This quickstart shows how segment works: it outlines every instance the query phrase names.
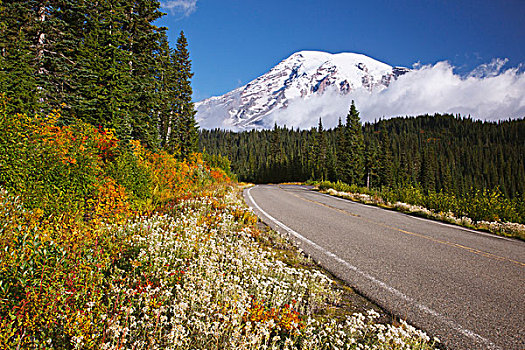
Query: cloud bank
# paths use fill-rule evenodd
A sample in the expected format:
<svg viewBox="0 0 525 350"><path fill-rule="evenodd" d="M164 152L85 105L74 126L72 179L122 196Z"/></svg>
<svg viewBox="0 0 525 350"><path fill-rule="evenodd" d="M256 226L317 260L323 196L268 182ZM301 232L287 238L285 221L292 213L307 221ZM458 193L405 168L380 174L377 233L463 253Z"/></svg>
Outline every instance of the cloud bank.
<svg viewBox="0 0 525 350"><path fill-rule="evenodd" d="M319 117L323 118L324 127L335 127L340 116L344 122L351 100L355 100L362 121L373 121L380 118L388 118L398 116L415 116L423 114L446 113L469 115L476 119L496 121L504 119L525 117L525 74L520 67L503 70L503 66L508 60L496 59L490 63L482 65L464 77L454 73L454 67L447 62L440 62L434 65L421 66L400 77L385 90L371 93L363 90L355 90L347 95L341 95L335 92L328 92L305 99L292 100L287 108L277 111L266 117L265 123L269 128L276 123L290 127L309 128L317 125Z"/></svg>
<svg viewBox="0 0 525 350"><path fill-rule="evenodd" d="M197 0L171 0L169 1L161 1L161 7L169 10L174 14L181 14L184 16L188 16L197 10Z"/></svg>

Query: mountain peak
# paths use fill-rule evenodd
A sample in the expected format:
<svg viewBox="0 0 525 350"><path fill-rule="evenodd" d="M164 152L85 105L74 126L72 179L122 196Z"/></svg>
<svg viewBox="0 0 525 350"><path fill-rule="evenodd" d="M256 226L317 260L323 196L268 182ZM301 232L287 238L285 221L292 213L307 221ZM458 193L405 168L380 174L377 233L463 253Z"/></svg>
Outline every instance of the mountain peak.
<svg viewBox="0 0 525 350"><path fill-rule="evenodd" d="M355 90L360 89L370 92L387 88L392 80L407 72L406 68L395 68L362 54L344 52L335 54L319 51L299 51L289 56L274 67L268 72L245 85L222 96L212 98L196 103L197 120L203 128L210 128L245 129L271 127L268 123L268 116L285 108L293 101L300 99L305 99L330 92L345 95Z"/></svg>

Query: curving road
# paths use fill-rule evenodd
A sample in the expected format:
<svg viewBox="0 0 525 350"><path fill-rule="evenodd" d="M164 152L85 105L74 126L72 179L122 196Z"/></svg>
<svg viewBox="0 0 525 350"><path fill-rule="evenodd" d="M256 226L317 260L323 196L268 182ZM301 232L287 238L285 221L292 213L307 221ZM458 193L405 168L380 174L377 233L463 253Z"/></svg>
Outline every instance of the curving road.
<svg viewBox="0 0 525 350"><path fill-rule="evenodd" d="M439 338L446 347L452 349L525 349L525 242L473 231L324 195L302 186L259 185L244 191L245 200L264 222L280 232L287 232L303 250L326 268L387 310Z"/></svg>

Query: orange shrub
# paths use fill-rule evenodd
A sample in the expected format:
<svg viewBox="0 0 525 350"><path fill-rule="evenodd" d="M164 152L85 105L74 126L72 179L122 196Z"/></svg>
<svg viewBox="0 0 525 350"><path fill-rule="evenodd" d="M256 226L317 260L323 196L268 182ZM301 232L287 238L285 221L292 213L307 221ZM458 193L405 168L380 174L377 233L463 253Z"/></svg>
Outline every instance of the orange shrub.
<svg viewBox="0 0 525 350"><path fill-rule="evenodd" d="M273 307L271 308L266 307L262 301L258 301L255 297L252 298L250 309L246 312L243 318L244 322L265 322L273 321L275 325L280 329L276 330L279 332L291 334L299 334L299 330L303 329L305 325L299 313L293 309L292 305L286 304L278 308ZM294 300L291 304L295 304Z"/></svg>

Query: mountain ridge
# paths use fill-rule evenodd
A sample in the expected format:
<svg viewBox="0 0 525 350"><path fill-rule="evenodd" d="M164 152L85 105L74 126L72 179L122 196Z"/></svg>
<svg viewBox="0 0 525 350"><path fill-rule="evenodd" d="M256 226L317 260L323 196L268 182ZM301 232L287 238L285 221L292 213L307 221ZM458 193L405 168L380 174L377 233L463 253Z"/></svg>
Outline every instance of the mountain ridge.
<svg viewBox="0 0 525 350"><path fill-rule="evenodd" d="M303 50L295 53L283 60L264 74L245 85L220 96L211 97L195 104L197 122L204 128L220 128L238 130L244 130L271 127L271 115L287 108L290 103L302 99L306 99L322 95L328 92L346 95L353 91L360 89L370 92L385 90L393 80L410 71L408 68L391 66L362 54L347 52L333 54L320 51L311 51Z"/></svg>

